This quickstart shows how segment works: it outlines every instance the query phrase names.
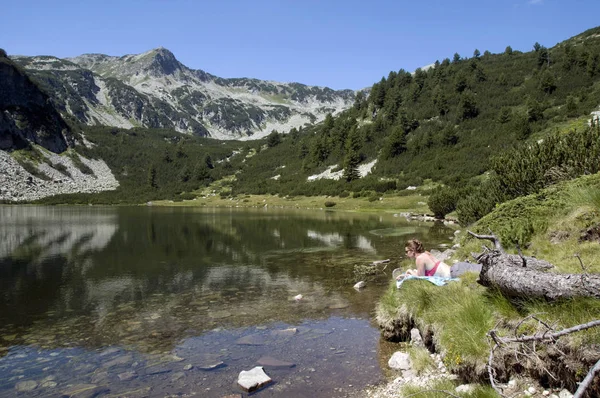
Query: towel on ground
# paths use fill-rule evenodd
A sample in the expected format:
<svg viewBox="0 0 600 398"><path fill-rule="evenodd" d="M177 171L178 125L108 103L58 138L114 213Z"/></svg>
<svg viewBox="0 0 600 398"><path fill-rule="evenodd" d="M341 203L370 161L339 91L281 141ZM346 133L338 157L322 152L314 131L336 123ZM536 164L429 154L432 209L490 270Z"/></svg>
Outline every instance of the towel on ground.
<svg viewBox="0 0 600 398"><path fill-rule="evenodd" d="M428 281L438 286L442 286L446 284L447 282L452 281L457 281L461 279L457 278L447 278L436 276L419 276L409 275L400 280L397 280L396 283L397 288L400 288L403 282L407 280L414 279L420 279Z"/></svg>

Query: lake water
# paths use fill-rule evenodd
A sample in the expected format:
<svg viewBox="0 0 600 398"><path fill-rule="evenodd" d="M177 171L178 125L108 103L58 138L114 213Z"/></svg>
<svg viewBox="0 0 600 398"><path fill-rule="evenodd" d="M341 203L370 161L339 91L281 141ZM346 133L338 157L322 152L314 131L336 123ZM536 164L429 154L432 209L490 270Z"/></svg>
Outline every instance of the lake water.
<svg viewBox="0 0 600 398"><path fill-rule="evenodd" d="M124 207L56 207L0 206L0 397L111 396L137 397L192 396L220 398L229 394L249 395L237 386L238 374L261 364L274 383L251 395L259 397L355 397L361 389L384 379L386 362L394 347L382 340L373 319L377 300L389 284L392 270L399 265L404 240L412 237L421 238L429 249L448 242L454 231L440 224L408 222L400 216L293 210ZM377 266L378 272L360 292L352 287L359 280L354 267L389 258L390 264Z"/></svg>

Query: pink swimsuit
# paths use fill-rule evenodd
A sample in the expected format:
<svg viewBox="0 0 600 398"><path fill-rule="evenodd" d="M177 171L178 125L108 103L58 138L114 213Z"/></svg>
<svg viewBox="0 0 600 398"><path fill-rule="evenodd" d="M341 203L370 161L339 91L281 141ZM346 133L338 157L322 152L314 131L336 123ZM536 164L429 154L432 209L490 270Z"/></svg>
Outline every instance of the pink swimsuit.
<svg viewBox="0 0 600 398"><path fill-rule="evenodd" d="M441 261L437 261L432 269L428 271L426 269L425 272L425 276L434 276Z"/></svg>

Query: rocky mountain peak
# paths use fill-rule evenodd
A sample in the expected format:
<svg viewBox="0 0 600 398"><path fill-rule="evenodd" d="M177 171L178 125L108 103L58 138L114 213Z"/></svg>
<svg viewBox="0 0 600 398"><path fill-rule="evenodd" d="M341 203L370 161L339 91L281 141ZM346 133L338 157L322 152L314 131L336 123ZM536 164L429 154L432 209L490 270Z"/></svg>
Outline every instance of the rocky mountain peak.
<svg viewBox="0 0 600 398"><path fill-rule="evenodd" d="M183 69L183 65L177 60L172 52L163 47L159 47L148 52L141 54L136 61L142 71L144 71L153 76L157 77L167 75L172 75Z"/></svg>

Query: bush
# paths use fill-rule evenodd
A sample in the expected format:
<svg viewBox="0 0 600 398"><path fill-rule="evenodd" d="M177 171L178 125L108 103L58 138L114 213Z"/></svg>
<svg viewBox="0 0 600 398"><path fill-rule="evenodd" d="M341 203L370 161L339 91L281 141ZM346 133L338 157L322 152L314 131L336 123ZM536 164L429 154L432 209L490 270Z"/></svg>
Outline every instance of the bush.
<svg viewBox="0 0 600 398"><path fill-rule="evenodd" d="M449 213L455 210L458 198L458 192L451 188L447 187L438 188L434 193L429 196L427 203L430 210L436 218L442 219Z"/></svg>
<svg viewBox="0 0 600 398"><path fill-rule="evenodd" d="M178 196L183 200L192 200L196 198L196 195L191 193L182 193Z"/></svg>
<svg viewBox="0 0 600 398"><path fill-rule="evenodd" d="M332 201L325 201L324 205L329 208L330 207L334 207L336 204L336 202Z"/></svg>
<svg viewBox="0 0 600 398"><path fill-rule="evenodd" d="M344 198L349 197L350 193L347 191L342 191L339 195L340 198Z"/></svg>

